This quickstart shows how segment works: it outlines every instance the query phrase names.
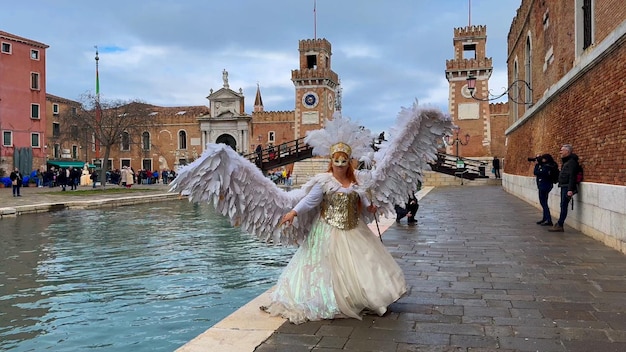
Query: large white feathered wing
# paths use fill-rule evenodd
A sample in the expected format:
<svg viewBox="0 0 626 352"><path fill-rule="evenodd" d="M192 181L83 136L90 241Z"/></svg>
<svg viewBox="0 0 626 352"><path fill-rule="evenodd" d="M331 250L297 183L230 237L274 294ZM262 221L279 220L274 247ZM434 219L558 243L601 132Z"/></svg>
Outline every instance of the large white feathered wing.
<svg viewBox="0 0 626 352"><path fill-rule="evenodd" d="M181 169L172 184L170 191L180 192L187 195L192 202L206 202L213 205L218 212L229 218L232 225L240 227L247 232L253 234L267 242L273 242L277 244L294 244L301 243L313 218L313 214L303 214L290 226L277 227L283 215L292 209L305 194L300 188L288 192L281 189L272 181L264 176L260 170L248 160L239 155L230 147L224 144L208 144L201 157Z"/></svg>
<svg viewBox="0 0 626 352"><path fill-rule="evenodd" d="M417 99L412 106L408 108L402 107L394 127L390 129L388 141L381 144L379 149L374 155L374 168L369 172L363 172L360 176L371 191L375 203L383 214L390 215L394 214L394 205L404 205L407 201L409 195L417 189L418 183L423 181L423 169L430 170L429 162L436 159L437 147L442 141L443 135L451 135L453 126L451 119L436 108L418 107Z"/></svg>

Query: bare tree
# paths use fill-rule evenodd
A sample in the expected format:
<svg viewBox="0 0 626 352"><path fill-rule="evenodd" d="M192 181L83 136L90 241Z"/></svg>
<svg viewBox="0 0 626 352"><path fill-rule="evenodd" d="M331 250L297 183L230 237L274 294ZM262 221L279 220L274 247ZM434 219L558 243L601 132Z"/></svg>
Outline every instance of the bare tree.
<svg viewBox="0 0 626 352"><path fill-rule="evenodd" d="M80 100L82 108L74 113L66 113L60 118L63 122L65 138L60 139L73 140L84 139L90 149L94 143L96 152L93 159L102 159L103 163L99 176L102 185L106 185L106 163L109 159L113 147L119 146L120 150L130 149L130 145L140 145L142 142L141 138L143 131L150 130L155 127L155 121L149 115L150 109L154 107L141 101L103 100L89 93L84 95Z"/></svg>

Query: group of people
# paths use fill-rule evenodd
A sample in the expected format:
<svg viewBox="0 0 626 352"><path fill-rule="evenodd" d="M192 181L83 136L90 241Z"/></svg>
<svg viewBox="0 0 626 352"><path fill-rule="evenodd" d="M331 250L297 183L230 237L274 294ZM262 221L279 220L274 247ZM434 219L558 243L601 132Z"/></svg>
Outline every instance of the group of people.
<svg viewBox="0 0 626 352"><path fill-rule="evenodd" d="M284 167L283 168L277 169L269 173L268 176L272 181L276 184L291 186L292 184L291 175L290 171L286 170L288 169Z"/></svg>
<svg viewBox="0 0 626 352"><path fill-rule="evenodd" d="M269 144L266 150L268 156L268 160L275 160L280 156L281 158L286 156L290 153L290 149L287 144L288 143L283 143L276 147L272 144ZM260 167L263 160L263 152L264 150L262 145L258 144L255 149L256 158L255 163Z"/></svg>
<svg viewBox="0 0 626 352"><path fill-rule="evenodd" d="M528 160L536 161L533 172L535 176L538 189L538 194L539 200L543 213L542 219L536 223L542 226L549 226L548 231L553 232L564 232L564 225L568 212L568 207L573 195L579 192L577 188L578 184L577 175L580 169L579 161L579 157L573 153L573 148L571 144L564 144L560 149L559 153L561 158L562 165L560 171L556 162L550 154L541 154ZM555 180L560 190L560 212L559 217L556 223L553 222L548 203L548 198L550 191L554 188Z"/></svg>
<svg viewBox="0 0 626 352"><path fill-rule="evenodd" d="M169 184L176 176L176 171L165 169L160 172L157 170L150 170L142 169L136 172L131 166L123 166L122 169L111 170L106 172L106 176L107 182L113 184L128 188L130 188L135 184L158 184L162 182L165 185Z"/></svg>
<svg viewBox="0 0 626 352"><path fill-rule="evenodd" d="M58 168L52 167L45 171L35 170L26 179L30 181L34 180L34 184L38 187L60 187L62 191L66 191L68 186L71 190L77 190L78 186L85 183L80 180L85 175L89 175L89 181L85 184L90 184L95 188L100 176L100 171L95 169L91 170L76 168L71 166L67 168ZM118 169L105 172L106 182L127 188L131 188L133 184L139 183L148 184L158 184L160 180L164 184L168 184L176 177L176 173L172 170L165 169L161 172L160 177L158 171L150 172L149 173L145 170L135 173L132 167L125 166L120 170ZM11 181L14 197L21 197L20 189L23 187L25 178L16 166L9 176Z"/></svg>

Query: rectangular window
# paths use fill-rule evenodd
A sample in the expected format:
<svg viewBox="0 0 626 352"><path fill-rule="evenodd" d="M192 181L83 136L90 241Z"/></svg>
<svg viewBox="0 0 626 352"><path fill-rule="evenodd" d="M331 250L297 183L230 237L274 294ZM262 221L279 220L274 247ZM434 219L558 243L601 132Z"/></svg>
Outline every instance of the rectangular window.
<svg viewBox="0 0 626 352"><path fill-rule="evenodd" d="M7 146L8 147L12 146L12 131L3 131L3 146Z"/></svg>
<svg viewBox="0 0 626 352"><path fill-rule="evenodd" d="M3 42L1 45L1 52L4 53L11 54L11 44L9 43Z"/></svg>
<svg viewBox="0 0 626 352"><path fill-rule="evenodd" d="M39 104L31 104L31 118L34 119L39 119L40 117L40 108Z"/></svg>
<svg viewBox="0 0 626 352"><path fill-rule="evenodd" d="M268 142L274 143L275 141L275 132L273 131L269 131L268 136Z"/></svg>
<svg viewBox="0 0 626 352"><path fill-rule="evenodd" d="M78 146L74 145L72 147L72 158L74 159L78 159Z"/></svg>
<svg viewBox="0 0 626 352"><path fill-rule="evenodd" d="M52 106L53 113L54 115L58 115L59 113L59 105L55 103Z"/></svg>
<svg viewBox="0 0 626 352"><path fill-rule="evenodd" d="M120 150L125 151L129 151L130 149L130 136L128 132L123 132L121 137L121 141Z"/></svg>
<svg viewBox="0 0 626 352"><path fill-rule="evenodd" d="M39 78L39 73L33 72L31 72L31 89L35 90L39 90L40 89Z"/></svg>
<svg viewBox="0 0 626 352"><path fill-rule="evenodd" d="M71 110L72 116L75 116L77 114L77 110L76 107L72 107Z"/></svg>
<svg viewBox="0 0 626 352"><path fill-rule="evenodd" d="M52 127L53 127L52 134L52 135L54 138L58 138L60 135L60 124L55 122Z"/></svg>
<svg viewBox="0 0 626 352"><path fill-rule="evenodd" d="M31 133L31 147L38 148L40 147L40 134L38 133Z"/></svg>
<svg viewBox="0 0 626 352"><path fill-rule="evenodd" d="M70 138L77 141L79 134L78 126L74 126L76 125L72 126L71 125L70 132Z"/></svg>
<svg viewBox="0 0 626 352"><path fill-rule="evenodd" d="M39 50L33 49L31 49L31 59L34 60L39 60Z"/></svg>
<svg viewBox="0 0 626 352"><path fill-rule="evenodd" d="M464 44L463 47L463 58L466 59L477 59L477 49L476 44Z"/></svg>
<svg viewBox="0 0 626 352"><path fill-rule="evenodd" d="M57 159L59 158L61 153L61 149L60 144L54 144L53 154L53 158Z"/></svg>

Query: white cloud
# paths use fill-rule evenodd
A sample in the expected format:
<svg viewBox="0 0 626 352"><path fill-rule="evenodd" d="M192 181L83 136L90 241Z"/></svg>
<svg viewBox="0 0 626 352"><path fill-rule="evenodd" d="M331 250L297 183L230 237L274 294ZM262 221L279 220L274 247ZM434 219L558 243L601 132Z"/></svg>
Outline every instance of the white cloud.
<svg viewBox="0 0 626 352"><path fill-rule="evenodd" d="M47 91L69 99L77 99L83 92L95 90L95 44L100 47L100 86L102 95L126 100L137 98L152 104L167 106L206 105L208 92L222 87L221 70L228 70L230 87L235 90L242 88L246 97L246 111L251 112L257 85L260 84L266 110L294 110L295 102L291 71L299 68L298 40L313 38L312 3L281 0L263 3L251 0L228 2L189 0L179 2L161 1L149 5L136 1L111 0L104 6L89 2L34 0L12 4L12 15L3 17L2 30L51 45L47 52ZM446 59L453 58L453 28L468 25L468 2L464 0L429 1L394 0L393 8L374 2L351 0L336 1L319 0L317 11L317 37L328 39L333 48L332 69L338 73L343 90L342 108L347 115L357 117L371 130L387 128L401 107L410 105L415 99L447 109L448 84L444 76ZM482 0L474 5L472 24L486 24L488 29L487 55L493 58L495 69L490 85L494 92L506 85L506 35L520 1ZM55 24L31 21L36 16L55 19ZM258 20L272 17L272 21Z"/></svg>

